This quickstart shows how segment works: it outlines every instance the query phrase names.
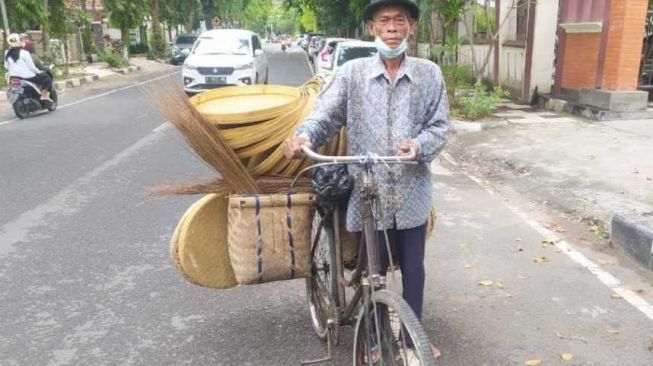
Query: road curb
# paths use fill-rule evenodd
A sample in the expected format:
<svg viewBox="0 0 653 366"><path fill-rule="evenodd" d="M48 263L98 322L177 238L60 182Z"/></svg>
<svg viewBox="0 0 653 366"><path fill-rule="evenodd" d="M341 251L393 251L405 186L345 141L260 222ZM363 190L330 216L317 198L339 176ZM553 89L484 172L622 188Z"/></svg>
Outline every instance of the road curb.
<svg viewBox="0 0 653 366"><path fill-rule="evenodd" d="M115 68L111 70L113 71L120 74L126 74L138 71L140 70L140 67L131 65L132 66L121 68Z"/></svg>
<svg viewBox="0 0 653 366"><path fill-rule="evenodd" d="M611 236L613 244L623 249L637 261L649 270L653 270L653 225L650 221L637 217L617 214L613 218L611 224Z"/></svg>
<svg viewBox="0 0 653 366"><path fill-rule="evenodd" d="M509 125L508 121L482 122L471 122L455 120L451 120L451 125L452 129L457 133L473 133L491 129L503 127Z"/></svg>
<svg viewBox="0 0 653 366"><path fill-rule="evenodd" d="M55 81L54 84L55 89L59 91L78 87L82 85L94 82L100 79L99 75L92 74L94 75L90 75L82 77L68 79L60 81ZM139 66L132 66L127 67L123 68L115 68L111 70L118 74L126 74L138 71L141 69Z"/></svg>

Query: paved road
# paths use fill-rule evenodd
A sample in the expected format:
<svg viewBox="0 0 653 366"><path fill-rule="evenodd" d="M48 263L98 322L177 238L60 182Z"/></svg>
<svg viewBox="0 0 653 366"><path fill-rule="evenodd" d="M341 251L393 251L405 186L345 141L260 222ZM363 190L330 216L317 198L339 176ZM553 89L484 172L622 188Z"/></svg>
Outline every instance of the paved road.
<svg viewBox="0 0 653 366"><path fill-rule="evenodd" d="M325 350L310 329L301 280L220 291L204 289L186 283L175 271L168 256L168 241L179 217L196 197L150 198L145 189L163 182L213 176L192 154L151 104L152 90L178 84L177 75L142 74L99 84L63 95L63 104L76 103L53 113L0 126L0 365L296 365L303 359L322 356ZM428 333L446 354L441 365L521 365L529 359L542 359L544 365L563 364L559 355L568 351L575 356L569 365L651 365L653 361L653 315L651 278L614 251L591 249L592 235L582 226L564 221L559 246L542 247L542 240L554 237L540 223L560 222L560 215L511 191L508 187L486 187L469 172L443 158L434 164L435 197L440 216L437 232L427 248L427 290L424 323ZM270 82L297 86L311 75L303 54L294 49L284 54L271 49ZM351 329L344 329L336 364L350 364ZM485 279L503 283L504 289L477 285ZM533 258L545 255L550 262L536 263ZM625 295L625 299L612 299L615 290ZM642 294L627 292L626 288L645 290ZM589 261L602 264L588 270Z"/></svg>

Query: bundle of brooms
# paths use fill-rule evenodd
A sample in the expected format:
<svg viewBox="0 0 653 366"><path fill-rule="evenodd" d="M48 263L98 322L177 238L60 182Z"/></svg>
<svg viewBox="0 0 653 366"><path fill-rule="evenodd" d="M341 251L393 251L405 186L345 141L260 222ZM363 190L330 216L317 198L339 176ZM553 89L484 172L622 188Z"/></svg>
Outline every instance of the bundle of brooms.
<svg viewBox="0 0 653 366"><path fill-rule="evenodd" d="M189 99L180 91L171 90L156 99L163 114L177 129L196 155L219 175L214 178L182 184L159 186L152 191L156 195L177 194L206 194L189 208L181 219L171 242L171 255L178 270L192 283L213 288L227 288L237 285L229 259L227 240L227 219L228 197L233 194L266 194L287 193L296 174L312 163L309 159L297 160L286 160L282 150L282 142L293 135L298 126L312 110L317 96L326 84L323 78L315 77L299 88L269 85L228 87L205 92ZM319 151L325 155L342 155L345 150L344 133L340 133ZM310 177L301 177L291 191L301 193L312 192Z"/></svg>

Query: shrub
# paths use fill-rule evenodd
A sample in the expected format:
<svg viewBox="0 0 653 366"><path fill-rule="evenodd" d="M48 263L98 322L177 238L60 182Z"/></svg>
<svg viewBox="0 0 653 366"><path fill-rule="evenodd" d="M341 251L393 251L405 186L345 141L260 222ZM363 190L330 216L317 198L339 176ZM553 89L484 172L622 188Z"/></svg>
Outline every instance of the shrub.
<svg viewBox="0 0 653 366"><path fill-rule="evenodd" d="M149 48L147 44L143 43L139 43L134 45L129 45L129 53L130 55L137 54L144 54L148 52Z"/></svg>
<svg viewBox="0 0 653 366"><path fill-rule="evenodd" d="M0 63L0 87L2 87L6 86L6 71L3 66L3 63Z"/></svg>
<svg viewBox="0 0 653 366"><path fill-rule="evenodd" d="M158 59L165 58L167 54L167 48L166 43L162 35L158 33L154 33L151 38L149 50L147 55L149 59Z"/></svg>
<svg viewBox="0 0 653 366"><path fill-rule="evenodd" d="M112 68L122 67L126 64L121 54L117 52L114 48L110 47L106 47L100 56L100 59L108 64Z"/></svg>
<svg viewBox="0 0 653 366"><path fill-rule="evenodd" d="M458 64L450 64L448 65L443 65L441 68L447 88L447 93L450 99L450 104L458 104L456 93L456 90L467 87L470 87L474 85L474 79L470 67L466 65Z"/></svg>
<svg viewBox="0 0 653 366"><path fill-rule="evenodd" d="M500 103L502 99L510 95L508 91L500 87L497 87L490 91L486 89L486 86L481 83L475 85L474 94L463 96L461 97L459 106L461 114L472 120L482 119L489 116L498 103Z"/></svg>

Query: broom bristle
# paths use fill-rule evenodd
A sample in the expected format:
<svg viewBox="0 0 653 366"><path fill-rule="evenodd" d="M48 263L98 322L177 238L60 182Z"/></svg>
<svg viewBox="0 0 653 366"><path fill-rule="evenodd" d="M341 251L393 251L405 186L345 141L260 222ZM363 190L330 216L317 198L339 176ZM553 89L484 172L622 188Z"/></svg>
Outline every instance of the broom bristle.
<svg viewBox="0 0 653 366"><path fill-rule="evenodd" d="M191 105L184 93L177 89L170 89L163 92L156 99L163 114L181 133L189 145L197 155L222 176L226 184L230 187L231 191L242 194L253 193L262 193L261 189L234 152L220 136L217 127L204 119L197 109Z"/></svg>
<svg viewBox="0 0 653 366"><path fill-rule="evenodd" d="M216 179L191 182L182 184L172 184L156 186L150 189L150 194L156 196L209 194L213 193L217 194L226 195L230 194L234 192L226 182L221 177ZM293 178L272 176L266 176L255 179L263 194L274 194L285 193L289 191L304 193L309 193L313 191L311 179L303 177L299 178L293 189L289 188Z"/></svg>

